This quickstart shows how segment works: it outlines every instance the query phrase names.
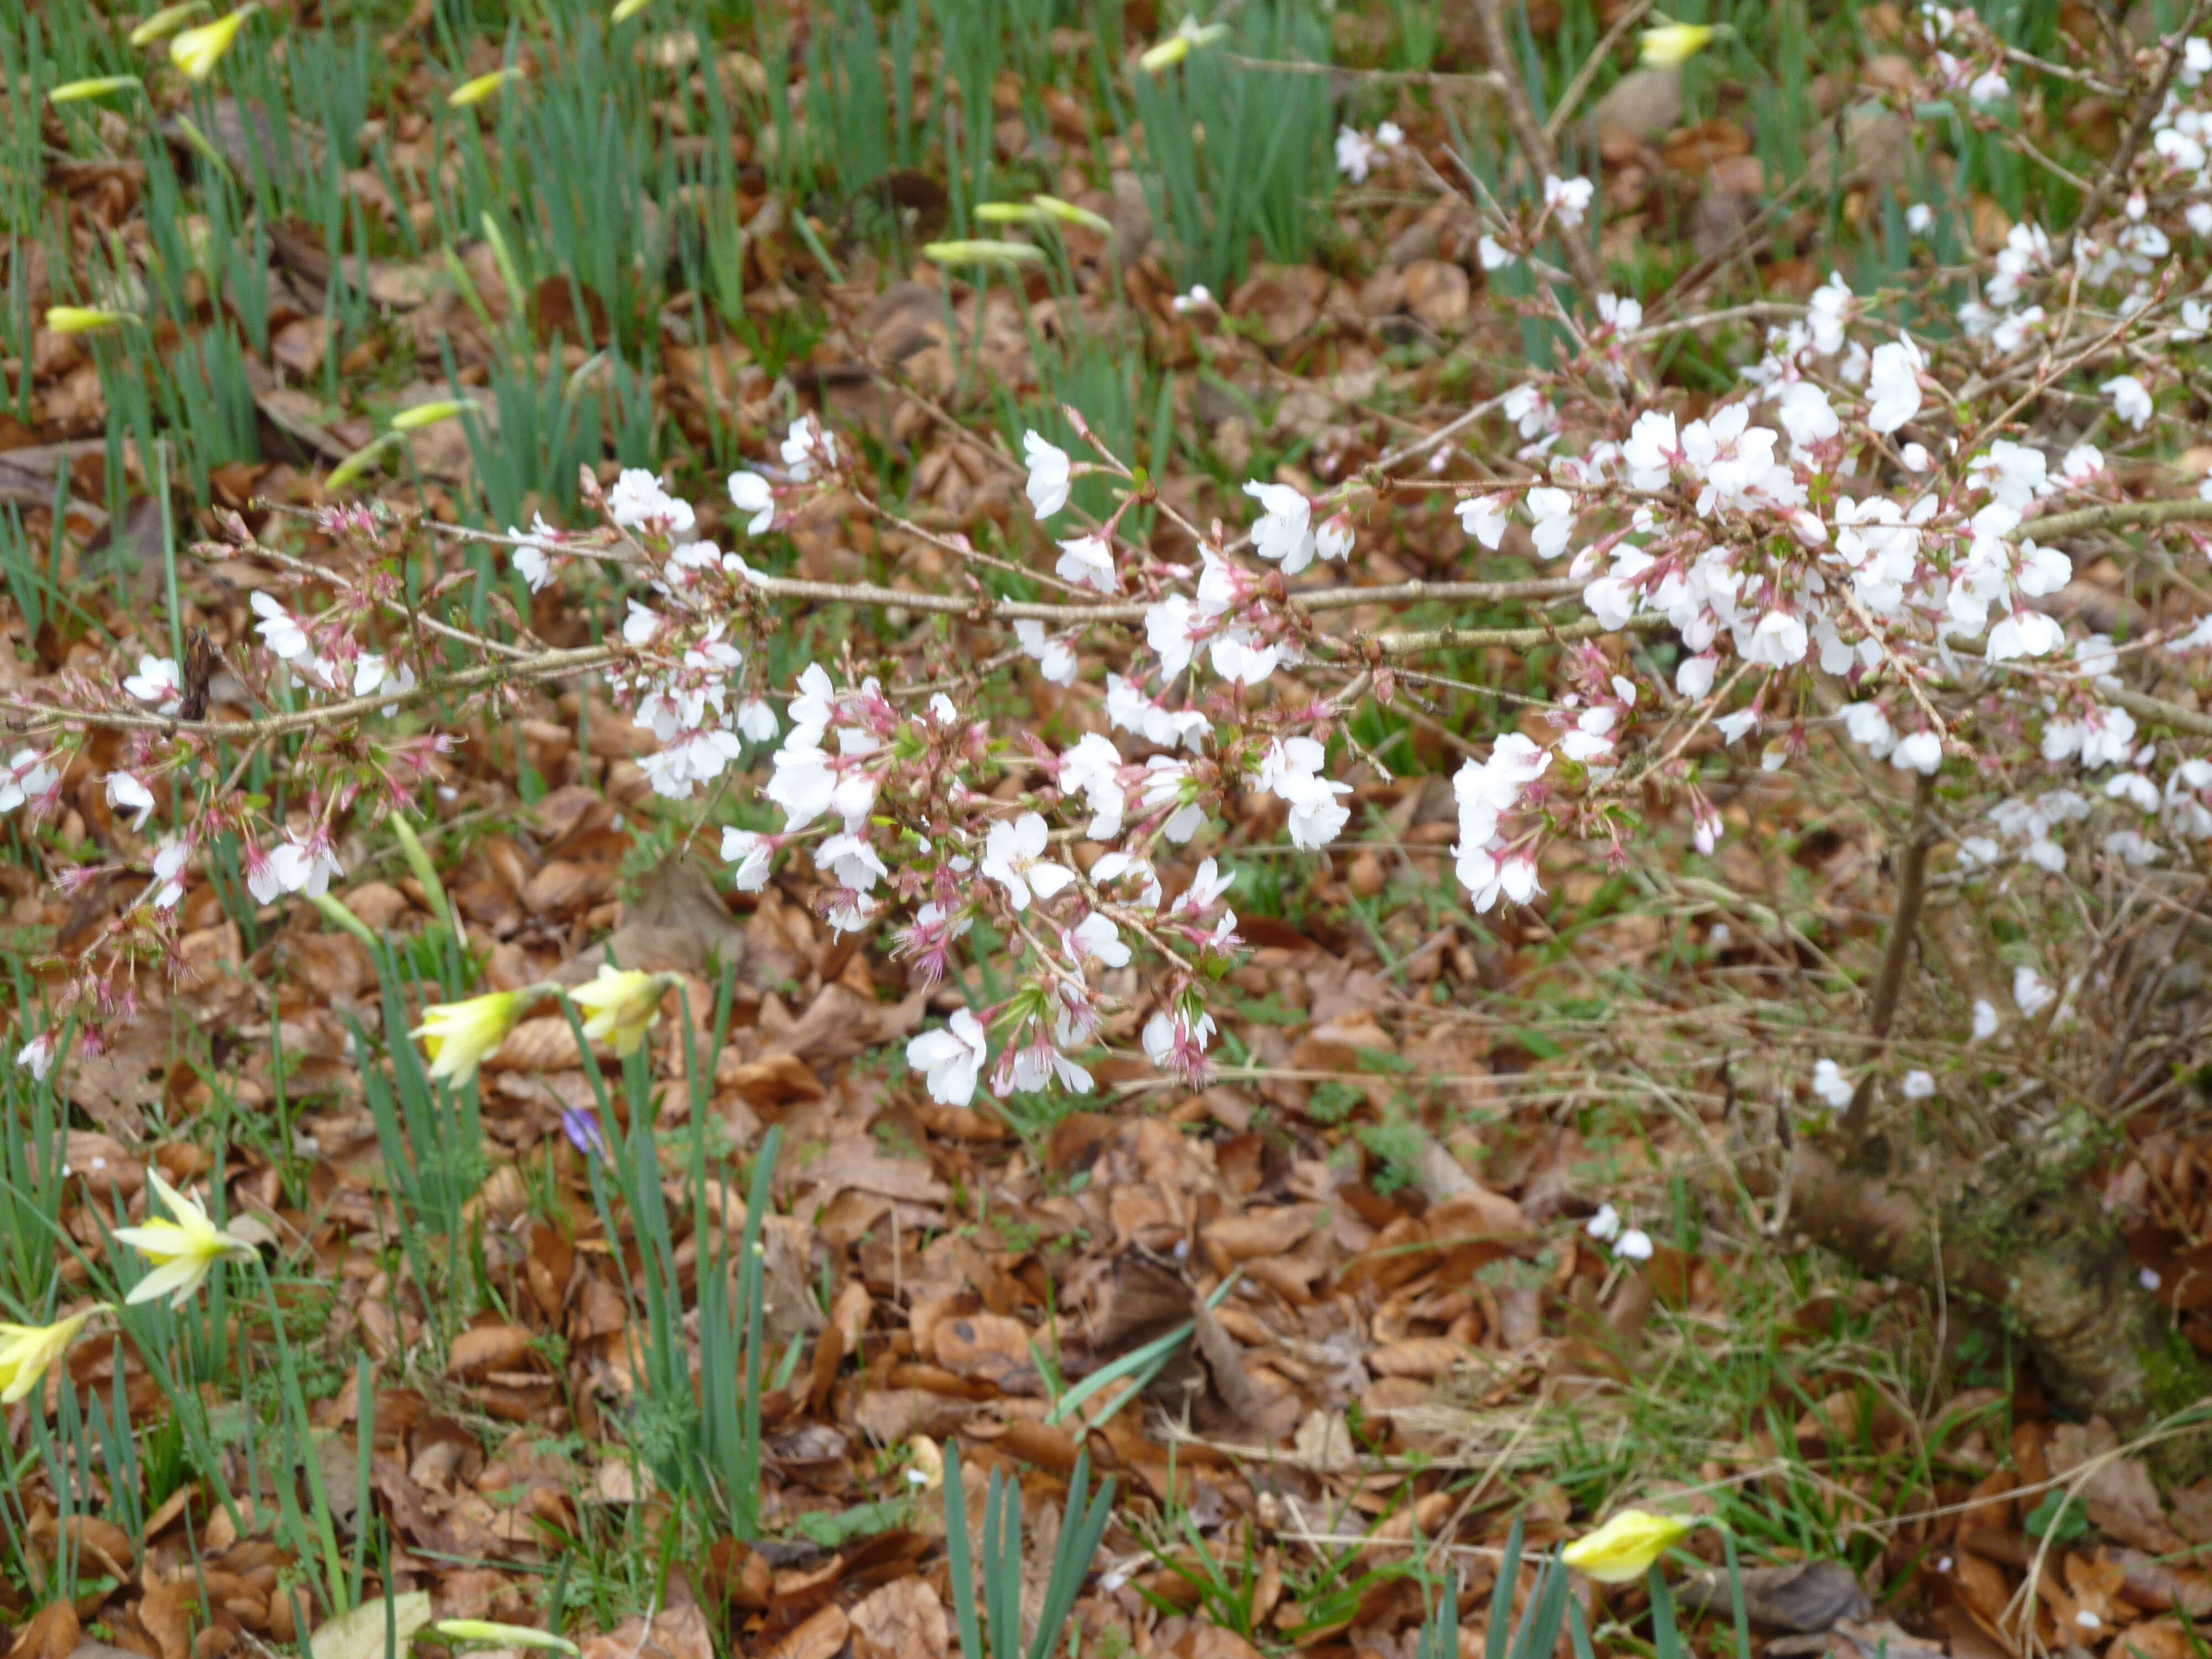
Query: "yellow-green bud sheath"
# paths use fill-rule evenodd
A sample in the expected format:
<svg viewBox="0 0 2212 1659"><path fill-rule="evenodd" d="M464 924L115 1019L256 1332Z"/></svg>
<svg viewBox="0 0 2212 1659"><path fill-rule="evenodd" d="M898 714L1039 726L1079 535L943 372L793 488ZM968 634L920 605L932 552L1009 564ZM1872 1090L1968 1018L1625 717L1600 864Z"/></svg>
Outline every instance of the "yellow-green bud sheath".
<svg viewBox="0 0 2212 1659"><path fill-rule="evenodd" d="M406 863L423 890L426 902L438 920L451 926L451 913L447 897L436 871L413 826L404 817L394 813L390 821Z"/></svg>
<svg viewBox="0 0 2212 1659"><path fill-rule="evenodd" d="M1012 265L1042 260L1044 252L1032 244L985 239L966 239L926 244L921 250L925 257L940 264L973 264Z"/></svg>
<svg viewBox="0 0 2212 1659"><path fill-rule="evenodd" d="M1047 216L1061 222L1079 225L1103 234L1111 234L1112 224L1099 214L1048 194L1039 193L1032 196L1031 204Z"/></svg>
<svg viewBox="0 0 2212 1659"><path fill-rule="evenodd" d="M416 431L456 417L465 411L478 407L473 400L447 398L422 404L400 411L393 416L389 423L393 431L404 433Z"/></svg>
<svg viewBox="0 0 2212 1659"><path fill-rule="evenodd" d="M181 0L181 3L163 7L134 27L127 38L133 47L143 47L155 43L180 29L191 15L210 9L209 0Z"/></svg>
<svg viewBox="0 0 2212 1659"><path fill-rule="evenodd" d="M520 78L521 72L519 67L507 67L474 77L458 85L448 95L447 101L450 107L458 108L468 107L483 100L499 91L510 82Z"/></svg>
<svg viewBox="0 0 2212 1659"><path fill-rule="evenodd" d="M47 94L49 104L58 106L101 98L121 91L143 89L143 81L136 75L122 75L82 79L57 85Z"/></svg>
<svg viewBox="0 0 2212 1659"><path fill-rule="evenodd" d="M66 335L80 335L99 332L141 320L132 313L100 308L56 305L46 313L46 326L55 332Z"/></svg>
<svg viewBox="0 0 2212 1659"><path fill-rule="evenodd" d="M503 1647L536 1649L578 1656L580 1649L568 1639L542 1629L473 1620L447 1620L432 1624L433 1633L456 1642L482 1643Z"/></svg>

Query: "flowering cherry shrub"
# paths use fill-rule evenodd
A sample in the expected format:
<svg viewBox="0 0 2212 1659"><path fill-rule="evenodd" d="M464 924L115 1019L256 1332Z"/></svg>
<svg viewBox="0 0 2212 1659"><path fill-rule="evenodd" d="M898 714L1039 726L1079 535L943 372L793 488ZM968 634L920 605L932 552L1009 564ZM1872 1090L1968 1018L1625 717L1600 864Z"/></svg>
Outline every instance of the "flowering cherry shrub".
<svg viewBox="0 0 2212 1659"><path fill-rule="evenodd" d="M1423 656L1465 647L1565 647L1555 699L1521 730L1466 732L1453 868L1472 912L1540 902L1552 843L1589 843L1618 866L1665 855L1664 820L1708 854L1725 832L1709 782L1731 767L1786 768L1838 744L1906 790L1941 779L1947 866L1961 880L2196 866L2212 836L2212 722L2196 696L2212 632L2203 565L2212 492L2146 491L2146 461L2175 449L2212 319L2212 44L2179 36L2141 49L2147 117L2069 229L2020 223L1986 262L1960 271L1923 257L1894 289L1863 294L1835 273L1802 304L1764 303L1765 339L1728 393L1694 404L1655 379L1655 348L1713 317L1647 318L1637 301L1567 282L1557 258L1600 210L1590 180L1539 173L1514 208L1483 202L1482 265L1531 271L1558 349L1443 428L1314 496L1274 481L1245 483L1246 523L1197 523L1069 408L1072 449L1029 431L1018 459L1044 555L1020 566L878 505L853 441L811 414L726 485L737 545L701 536L696 510L646 468L580 481L590 521L486 536L341 505L314 519L353 558L308 566L226 522L227 554L252 548L283 574L252 599L257 639L223 660L258 719L207 720L207 665L149 653L17 712L18 744L0 775L0 811L50 813L75 750L102 726L128 733L106 796L140 832L166 801L173 823L126 862L70 869L73 886L126 870L144 883L136 902L78 964L61 1013L87 1051L131 1014L140 975L172 969L178 902L220 834L236 835L254 897L320 894L338 876L341 829L416 809L456 738L419 713L509 699L526 683L598 675L656 744L642 764L655 792L678 803L754 788L781 824L722 831L719 852L742 890L792 873L835 930L882 930L920 982L940 981L989 938L1004 994L911 1040L905 1059L936 1099L1091 1087L1113 969L1141 968L1140 1047L1153 1066L1199 1083L1216 1050L1215 986L1243 946L1208 830L1248 799L1273 799L1295 848L1328 849L1347 830L1358 712L1409 697ZM562 651L489 638L433 617L461 566L411 599L402 572L425 542L447 556L489 539L529 584L623 585L602 645ZM762 646L798 607L830 604L945 618L994 630L1001 648L964 678L908 684L858 644L772 684ZM764 543L835 493L963 564L969 579L935 593L774 575ZM1533 581L1371 585L1352 574L1399 500L1448 491L1472 550L1530 550L1546 574ZM976 679L1019 662L1062 684L1103 663L1107 730L1059 748L978 713ZM1933 81L1912 91L1990 131L2020 65L1970 15L1928 7ZM2130 535L2155 580L2116 625L2080 595L2081 550ZM1522 628L1336 626L1356 606L1528 605ZM1976 1009L1978 1037L2066 994L2068 963L2014 963L2014 1010ZM237 789L245 753L296 738L290 811ZM1339 165L1357 178L1406 148L1392 127L1339 139ZM59 1019L21 1037L24 1066L57 1064ZM998 597L981 578L1012 568L1043 599ZM1840 1108L1855 1085L1832 1060L1814 1087ZM1100 517L1073 505L1085 480L1111 503Z"/></svg>

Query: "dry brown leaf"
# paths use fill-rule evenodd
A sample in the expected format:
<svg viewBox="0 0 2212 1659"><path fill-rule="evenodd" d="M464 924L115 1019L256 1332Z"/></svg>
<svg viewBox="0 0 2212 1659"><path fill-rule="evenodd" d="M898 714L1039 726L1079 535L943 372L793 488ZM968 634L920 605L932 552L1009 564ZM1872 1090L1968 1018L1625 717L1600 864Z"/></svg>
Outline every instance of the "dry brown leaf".
<svg viewBox="0 0 2212 1659"><path fill-rule="evenodd" d="M763 1652L760 1659L831 1659L846 1645L851 1626L847 1613L834 1605L824 1607ZM584 1659L626 1659L626 1654L593 1655L587 1645ZM698 1659L710 1659L704 1652Z"/></svg>
<svg viewBox="0 0 2212 1659"><path fill-rule="evenodd" d="M945 1659L950 1649L950 1629L943 1603L927 1580L911 1576L885 1584L855 1603L848 1611L856 1659L860 1659L862 1642L872 1643L884 1659ZM2161 1654L2149 1659L2166 1659Z"/></svg>
<svg viewBox="0 0 2212 1659"><path fill-rule="evenodd" d="M611 1632L587 1638L581 1644L582 1659L714 1659L713 1644L705 1619L698 1607L688 1603L659 1611L649 1622L634 1615Z"/></svg>

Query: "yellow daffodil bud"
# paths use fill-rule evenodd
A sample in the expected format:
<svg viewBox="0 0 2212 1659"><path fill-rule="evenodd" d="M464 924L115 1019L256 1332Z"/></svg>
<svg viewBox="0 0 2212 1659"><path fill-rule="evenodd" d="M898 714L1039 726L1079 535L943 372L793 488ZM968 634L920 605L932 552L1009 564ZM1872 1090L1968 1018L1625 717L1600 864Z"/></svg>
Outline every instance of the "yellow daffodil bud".
<svg viewBox="0 0 2212 1659"><path fill-rule="evenodd" d="M1109 221L1097 213L1048 194L1038 193L1030 198L1034 206L1046 215L1062 222L1079 225L1103 234L1110 234L1113 228Z"/></svg>
<svg viewBox="0 0 2212 1659"><path fill-rule="evenodd" d="M461 83L450 93L447 100L449 106L458 108L471 106L493 95L511 81L520 78L521 71L518 67L508 67L477 76Z"/></svg>
<svg viewBox="0 0 2212 1659"><path fill-rule="evenodd" d="M984 239L968 239L925 244L921 251L925 257L940 264L975 264L1011 265L1042 260L1043 251L1031 244Z"/></svg>
<svg viewBox="0 0 2212 1659"><path fill-rule="evenodd" d="M652 0L618 0L611 15L611 21L617 24L624 21L641 12L650 3Z"/></svg>
<svg viewBox="0 0 2212 1659"><path fill-rule="evenodd" d="M1644 66L1666 68L1680 66L1704 49L1721 33L1717 26L1670 23L1642 31L1641 61Z"/></svg>
<svg viewBox="0 0 2212 1659"><path fill-rule="evenodd" d="M668 979L636 969L623 970L602 963L597 978L571 990L569 998L587 1014L582 1028L587 1039L609 1042L617 1054L624 1057L635 1049L658 1018L661 997Z"/></svg>
<svg viewBox="0 0 2212 1659"><path fill-rule="evenodd" d="M126 1304L136 1305L170 1295L172 1307L180 1307L207 1279L216 1263L223 1261L245 1261L254 1258L253 1245L216 1227L199 1203L171 1187L156 1170L149 1170L149 1179L173 1219L152 1219L139 1226L118 1230L112 1237L144 1255L155 1267L127 1296Z"/></svg>
<svg viewBox="0 0 2212 1659"><path fill-rule="evenodd" d="M1568 1545L1559 1554L1564 1564L1599 1583L1625 1583L1644 1576L1658 1559L1692 1530L1691 1522L1629 1508L1615 1515L1601 1527Z"/></svg>
<svg viewBox="0 0 2212 1659"><path fill-rule="evenodd" d="M233 46L244 23L259 6L252 0L227 15L179 33L170 42L171 60L189 79L204 82Z"/></svg>
<svg viewBox="0 0 2212 1659"><path fill-rule="evenodd" d="M140 88L143 83L137 76L124 75L76 80L56 86L48 93L48 102L57 106L100 98L119 92Z"/></svg>
<svg viewBox="0 0 2212 1659"><path fill-rule="evenodd" d="M130 313L99 308L60 306L49 308L46 314L46 325L55 332L66 335L77 335L100 332L137 319Z"/></svg>
<svg viewBox="0 0 2212 1659"><path fill-rule="evenodd" d="M395 414L389 422L392 429L398 432L411 432L454 418L465 410L477 406L471 399L441 399L414 406Z"/></svg>
<svg viewBox="0 0 2212 1659"><path fill-rule="evenodd" d="M1194 48L1209 45L1226 34L1225 25L1195 26L1187 18L1176 32L1148 49L1139 58L1139 67L1153 74L1184 60Z"/></svg>
<svg viewBox="0 0 2212 1659"><path fill-rule="evenodd" d="M1026 204L994 202L979 204L973 210L975 218L984 222L996 224L1034 223L1042 221L1047 216L1041 208Z"/></svg>
<svg viewBox="0 0 2212 1659"><path fill-rule="evenodd" d="M421 1039L430 1059L429 1077L447 1079L455 1089L465 1087L476 1075L483 1060L500 1048L518 1019L523 1001L520 993L510 991L489 994L459 1002L429 1006L423 1010L422 1023L410 1033Z"/></svg>
<svg viewBox="0 0 2212 1659"><path fill-rule="evenodd" d="M181 0L181 3L164 6L133 28L128 38L132 47L143 47L166 38L184 26L186 20L197 13L209 9L208 0Z"/></svg>
<svg viewBox="0 0 2212 1659"><path fill-rule="evenodd" d="M532 1627L471 1620L447 1620L436 1622L431 1627L434 1633L456 1642L485 1643L504 1648L538 1649L576 1656L580 1651L574 1643L552 1632Z"/></svg>
<svg viewBox="0 0 2212 1659"><path fill-rule="evenodd" d="M46 1371L64 1353L92 1315L101 1310L97 1306L46 1326L28 1326L0 1322L0 1405L14 1405L27 1397Z"/></svg>

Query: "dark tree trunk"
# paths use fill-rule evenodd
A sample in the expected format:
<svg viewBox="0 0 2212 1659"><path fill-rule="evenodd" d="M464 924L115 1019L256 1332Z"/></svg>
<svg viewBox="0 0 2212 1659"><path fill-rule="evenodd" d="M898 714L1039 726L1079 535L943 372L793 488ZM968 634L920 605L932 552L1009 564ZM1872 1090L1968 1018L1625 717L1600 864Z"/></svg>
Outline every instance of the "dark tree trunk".
<svg viewBox="0 0 2212 1659"><path fill-rule="evenodd" d="M1922 1168L1890 1170L1878 1143L1849 1164L1817 1142L1796 1146L1790 1217L1811 1240L1840 1253L1870 1274L1897 1277L1947 1298L2002 1314L2023 1340L2051 1401L2069 1417L2105 1416L2125 1439L2212 1395L2212 1364L2180 1338L2166 1310L2142 1286L2124 1241L2086 1175L2090 1159L2080 1151L2051 1158L2011 1148L1970 1165L1936 1152ZM2160 1443L2152 1459L2171 1478L2192 1479L2212 1468L2212 1432L2197 1431Z"/></svg>

